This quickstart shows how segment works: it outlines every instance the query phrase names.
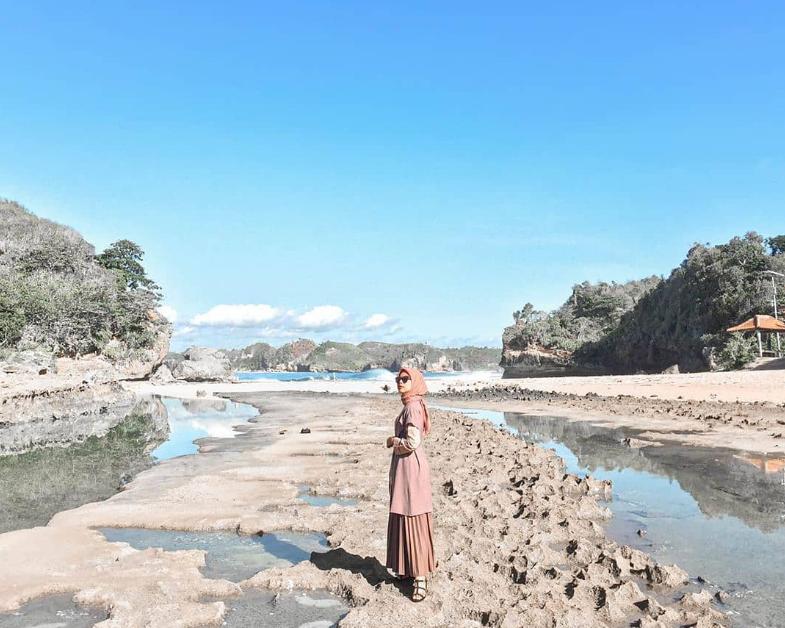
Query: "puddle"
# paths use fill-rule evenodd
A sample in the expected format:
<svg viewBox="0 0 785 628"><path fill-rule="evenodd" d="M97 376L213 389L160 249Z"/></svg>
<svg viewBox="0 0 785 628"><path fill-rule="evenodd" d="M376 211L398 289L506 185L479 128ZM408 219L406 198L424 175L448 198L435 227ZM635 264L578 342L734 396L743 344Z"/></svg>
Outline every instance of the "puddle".
<svg viewBox="0 0 785 628"><path fill-rule="evenodd" d="M0 614L0 628L89 628L106 619L106 614L103 610L79 606L74 603L70 594L59 594L61 595L47 596L33 600L13 613Z"/></svg>
<svg viewBox="0 0 785 628"><path fill-rule="evenodd" d="M487 420L514 433L525 440L554 450L564 461L569 472L613 481L613 499L607 505L615 515L605 528L611 538L650 553L660 562L679 564L694 577L701 576L714 588L718 587L730 593L728 607L737 626L782 627L785 614L785 498L785 460L781 453L768 455L747 453L731 449L688 446L658 438L662 445L637 448L624 445L623 438L640 438L640 431L624 427L610 428L558 417L546 417L472 409L441 407L447 410L459 411L473 417Z"/></svg>
<svg viewBox="0 0 785 628"><path fill-rule="evenodd" d="M166 441L151 453L156 460L163 460L179 456L197 453L200 447L193 441L205 438L233 438L240 433L233 428L259 415L253 406L228 400L211 398L199 399L184 399L159 397L167 412L170 433Z"/></svg>
<svg viewBox="0 0 785 628"><path fill-rule="evenodd" d="M259 415L253 406L221 399L199 399L189 400L152 396L144 399L120 422L101 437L92 436L81 442L65 447L51 447L0 457L0 533L47 524L56 513L111 497L136 475L161 460L196 453L199 447L193 440L212 438L233 438L239 434L233 427Z"/></svg>
<svg viewBox="0 0 785 628"><path fill-rule="evenodd" d="M268 590L248 590L237 598L223 599L227 609L222 625L231 628L326 628L334 626L349 610L344 601L326 591L297 591L276 593ZM103 610L79 606L74 603L70 594L63 594L36 599L14 612L0 615L0 628L89 628L106 619L108 615Z"/></svg>
<svg viewBox="0 0 785 628"><path fill-rule="evenodd" d="M82 442L66 447L49 447L13 455L0 456L0 533L12 530L44 525L58 512L78 507L86 503L104 500L117 492L122 484L154 463L151 453L167 436L166 408L158 401L147 399L139 404L118 424L101 437L91 436Z"/></svg>
<svg viewBox="0 0 785 628"><path fill-rule="evenodd" d="M249 590L238 598L224 600L227 610L223 625L232 628L329 628L337 623L349 610L342 600L325 591L318 591L277 593L266 590Z"/></svg>
<svg viewBox="0 0 785 628"><path fill-rule="evenodd" d="M326 507L335 504L342 506L354 506L358 503L356 499L344 498L332 496L320 495L311 493L311 487L306 484L301 484L299 488L298 498L309 505L317 507Z"/></svg>
<svg viewBox="0 0 785 628"><path fill-rule="evenodd" d="M243 536L230 532L197 532L143 529L139 528L98 528L109 542L125 542L137 549L155 547L170 551L199 549L206 551L205 566L202 571L206 577L214 579L223 578L237 583L251 577L261 570L274 567L287 567L310 558L312 552L327 552L329 547L323 534L280 531L251 536Z"/></svg>

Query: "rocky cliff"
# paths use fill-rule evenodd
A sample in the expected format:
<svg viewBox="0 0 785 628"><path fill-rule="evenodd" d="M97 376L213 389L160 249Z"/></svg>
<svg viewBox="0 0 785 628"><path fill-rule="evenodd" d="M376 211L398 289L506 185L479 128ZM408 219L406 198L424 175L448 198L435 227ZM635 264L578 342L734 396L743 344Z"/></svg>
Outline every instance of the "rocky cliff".
<svg viewBox="0 0 785 628"><path fill-rule="evenodd" d="M160 290L146 275L141 265L142 251L127 239L114 244L100 255L73 229L38 217L16 203L0 199L0 455L42 446L65 444L105 433L127 413L135 398L120 387L118 380L147 378L167 355L172 326L155 309L160 299Z"/></svg>
<svg viewBox="0 0 785 628"><path fill-rule="evenodd" d="M736 368L744 341L725 332L726 328L753 315L772 312L771 276L764 271L785 272L785 254L781 248L782 236L766 239L753 232L716 246L693 245L683 262L666 277L652 277L625 283L584 283L574 286L570 298L559 308L551 312L536 311L530 303L513 314L514 324L504 329L502 361L506 378L544 375L697 371L718 368Z"/></svg>

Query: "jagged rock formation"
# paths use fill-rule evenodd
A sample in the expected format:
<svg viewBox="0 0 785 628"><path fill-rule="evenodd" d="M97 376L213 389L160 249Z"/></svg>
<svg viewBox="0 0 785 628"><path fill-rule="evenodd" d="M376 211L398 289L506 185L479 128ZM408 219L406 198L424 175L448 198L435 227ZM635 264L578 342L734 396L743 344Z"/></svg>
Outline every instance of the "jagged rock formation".
<svg viewBox="0 0 785 628"><path fill-rule="evenodd" d="M73 229L36 216L17 203L0 199L0 354L0 360L14 361L13 352L46 351L56 357L76 357L94 354L101 355L128 378L146 377L166 354L171 331L169 323L154 310L161 299L159 287L147 277L141 263L143 253L138 246L127 240L119 241L100 254Z"/></svg>
<svg viewBox="0 0 785 628"><path fill-rule="evenodd" d="M284 371L295 371L299 370L305 359L317 346L315 342L305 339L299 339L276 348L267 343L254 343L242 349L233 349L224 351L231 364L233 369L245 371L263 371L267 370Z"/></svg>
<svg viewBox="0 0 785 628"><path fill-rule="evenodd" d="M256 343L242 349L224 351L234 370L316 371L360 371L379 368L396 371L402 366L414 366L424 370L447 371L498 369L498 349L483 347L439 348L421 343L398 344L379 342L363 342L358 345L328 341L318 345L310 340L300 339L277 348L265 343Z"/></svg>

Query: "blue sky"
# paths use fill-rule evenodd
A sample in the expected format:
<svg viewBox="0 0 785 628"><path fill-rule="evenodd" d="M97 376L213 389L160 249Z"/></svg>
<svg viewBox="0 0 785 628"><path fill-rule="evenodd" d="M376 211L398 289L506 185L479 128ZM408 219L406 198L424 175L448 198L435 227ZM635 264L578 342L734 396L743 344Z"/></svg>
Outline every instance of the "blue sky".
<svg viewBox="0 0 785 628"><path fill-rule="evenodd" d="M410 3L0 2L0 195L17 200L38 214L73 226L99 247L126 237L144 247L149 274L161 284L179 325L176 347L197 342L234 347L256 339L279 343L295 336L344 339L426 340L436 344L500 344L501 330L526 300L545 310L564 302L572 284L585 280L621 281L671 271L694 241L718 243L753 229L769 236L785 232L785 3L759 2L487 3Z"/></svg>

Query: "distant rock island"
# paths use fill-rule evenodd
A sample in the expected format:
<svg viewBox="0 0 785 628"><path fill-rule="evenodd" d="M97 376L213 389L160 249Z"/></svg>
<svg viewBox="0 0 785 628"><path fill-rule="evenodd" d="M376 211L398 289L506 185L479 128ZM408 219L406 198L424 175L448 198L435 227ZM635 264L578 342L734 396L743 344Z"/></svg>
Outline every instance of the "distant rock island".
<svg viewBox="0 0 785 628"><path fill-rule="evenodd" d="M265 343L255 343L241 349L211 350L211 359L225 359L230 369L240 371L292 371L313 372L336 371L361 371L373 369L384 369L396 371L403 366L413 366L423 370L438 371L461 371L499 369L499 348L481 347L440 348L422 343L411 343L399 344L380 342L364 342L356 344L328 341L318 344L308 339L299 339L278 347ZM177 379L194 371L188 364L187 356L203 358L204 350L190 348L182 354L170 353L164 363Z"/></svg>

